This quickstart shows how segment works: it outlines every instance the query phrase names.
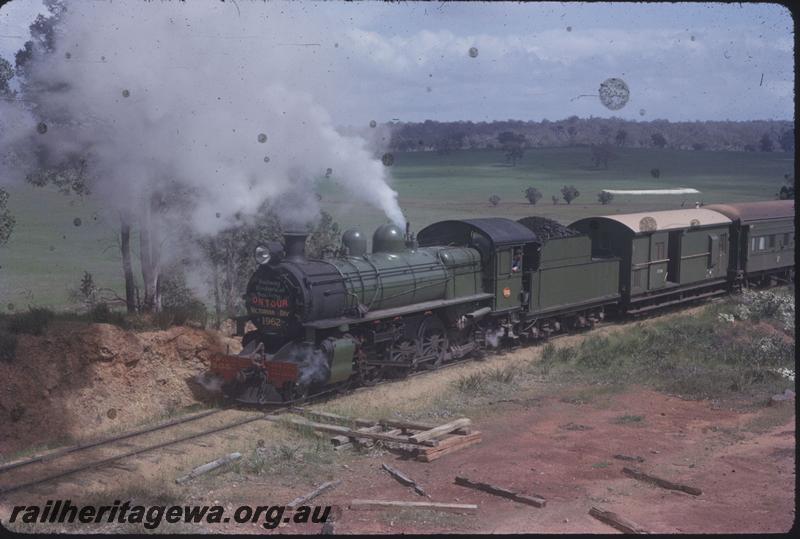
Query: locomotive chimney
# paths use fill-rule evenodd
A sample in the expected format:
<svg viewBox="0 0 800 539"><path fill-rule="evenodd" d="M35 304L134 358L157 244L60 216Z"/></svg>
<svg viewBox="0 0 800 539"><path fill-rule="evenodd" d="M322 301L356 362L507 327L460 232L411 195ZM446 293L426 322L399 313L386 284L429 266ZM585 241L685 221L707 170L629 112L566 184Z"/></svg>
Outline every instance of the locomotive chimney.
<svg viewBox="0 0 800 539"><path fill-rule="evenodd" d="M287 232L284 233L284 250L286 254L286 259L290 261L300 262L306 260L305 253L305 243L307 236L307 232L295 231Z"/></svg>
<svg viewBox="0 0 800 539"><path fill-rule="evenodd" d="M405 244L407 248L414 249L418 248L418 243L415 236L411 231L411 225L409 220L406 223Z"/></svg>

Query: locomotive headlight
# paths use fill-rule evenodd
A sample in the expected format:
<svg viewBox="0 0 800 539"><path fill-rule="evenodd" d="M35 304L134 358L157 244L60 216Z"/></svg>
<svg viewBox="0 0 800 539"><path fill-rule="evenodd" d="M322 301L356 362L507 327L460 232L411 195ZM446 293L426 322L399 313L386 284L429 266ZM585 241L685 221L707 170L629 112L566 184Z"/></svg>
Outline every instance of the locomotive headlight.
<svg viewBox="0 0 800 539"><path fill-rule="evenodd" d="M268 248L263 246L258 246L255 250L255 256L256 262L260 265L267 264L270 260L271 254Z"/></svg>

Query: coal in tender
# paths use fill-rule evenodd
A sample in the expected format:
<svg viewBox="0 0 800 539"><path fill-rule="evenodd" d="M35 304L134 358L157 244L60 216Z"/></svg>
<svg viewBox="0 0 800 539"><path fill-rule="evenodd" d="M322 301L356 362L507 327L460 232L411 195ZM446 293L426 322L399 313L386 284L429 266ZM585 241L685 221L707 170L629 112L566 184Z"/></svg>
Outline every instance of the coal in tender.
<svg viewBox="0 0 800 539"><path fill-rule="evenodd" d="M553 220L542 217L532 216L524 218L518 220L518 222L530 230L542 241L546 241L550 239L571 237L581 235L578 231L569 228Z"/></svg>

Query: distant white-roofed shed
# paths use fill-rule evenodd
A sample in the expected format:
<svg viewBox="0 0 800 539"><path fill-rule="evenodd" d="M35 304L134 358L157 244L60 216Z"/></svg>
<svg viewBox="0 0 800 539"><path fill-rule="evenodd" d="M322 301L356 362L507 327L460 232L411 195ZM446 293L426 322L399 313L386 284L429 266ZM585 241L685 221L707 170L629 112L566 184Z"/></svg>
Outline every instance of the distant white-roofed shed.
<svg viewBox="0 0 800 539"><path fill-rule="evenodd" d="M701 192L693 188L673 188L671 189L642 189L632 190L610 189L604 189L601 191L616 195L667 195L690 194L698 194Z"/></svg>

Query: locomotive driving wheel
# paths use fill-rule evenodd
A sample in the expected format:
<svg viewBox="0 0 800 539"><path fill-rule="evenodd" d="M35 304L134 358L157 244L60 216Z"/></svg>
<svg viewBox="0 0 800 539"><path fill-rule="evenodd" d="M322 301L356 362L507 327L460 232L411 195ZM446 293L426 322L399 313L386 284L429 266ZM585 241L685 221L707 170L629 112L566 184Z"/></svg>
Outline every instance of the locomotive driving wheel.
<svg viewBox="0 0 800 539"><path fill-rule="evenodd" d="M423 364L430 369L435 369L439 367L444 360L449 344L446 329L437 316L430 316L423 321L419 329L417 343L417 354L415 358L415 364Z"/></svg>
<svg viewBox="0 0 800 539"><path fill-rule="evenodd" d="M392 365L386 365L381 368L383 375L388 379L405 377L410 371L414 369L417 350L416 343L408 339L396 340L387 348L386 355L389 362L396 363L396 366Z"/></svg>

